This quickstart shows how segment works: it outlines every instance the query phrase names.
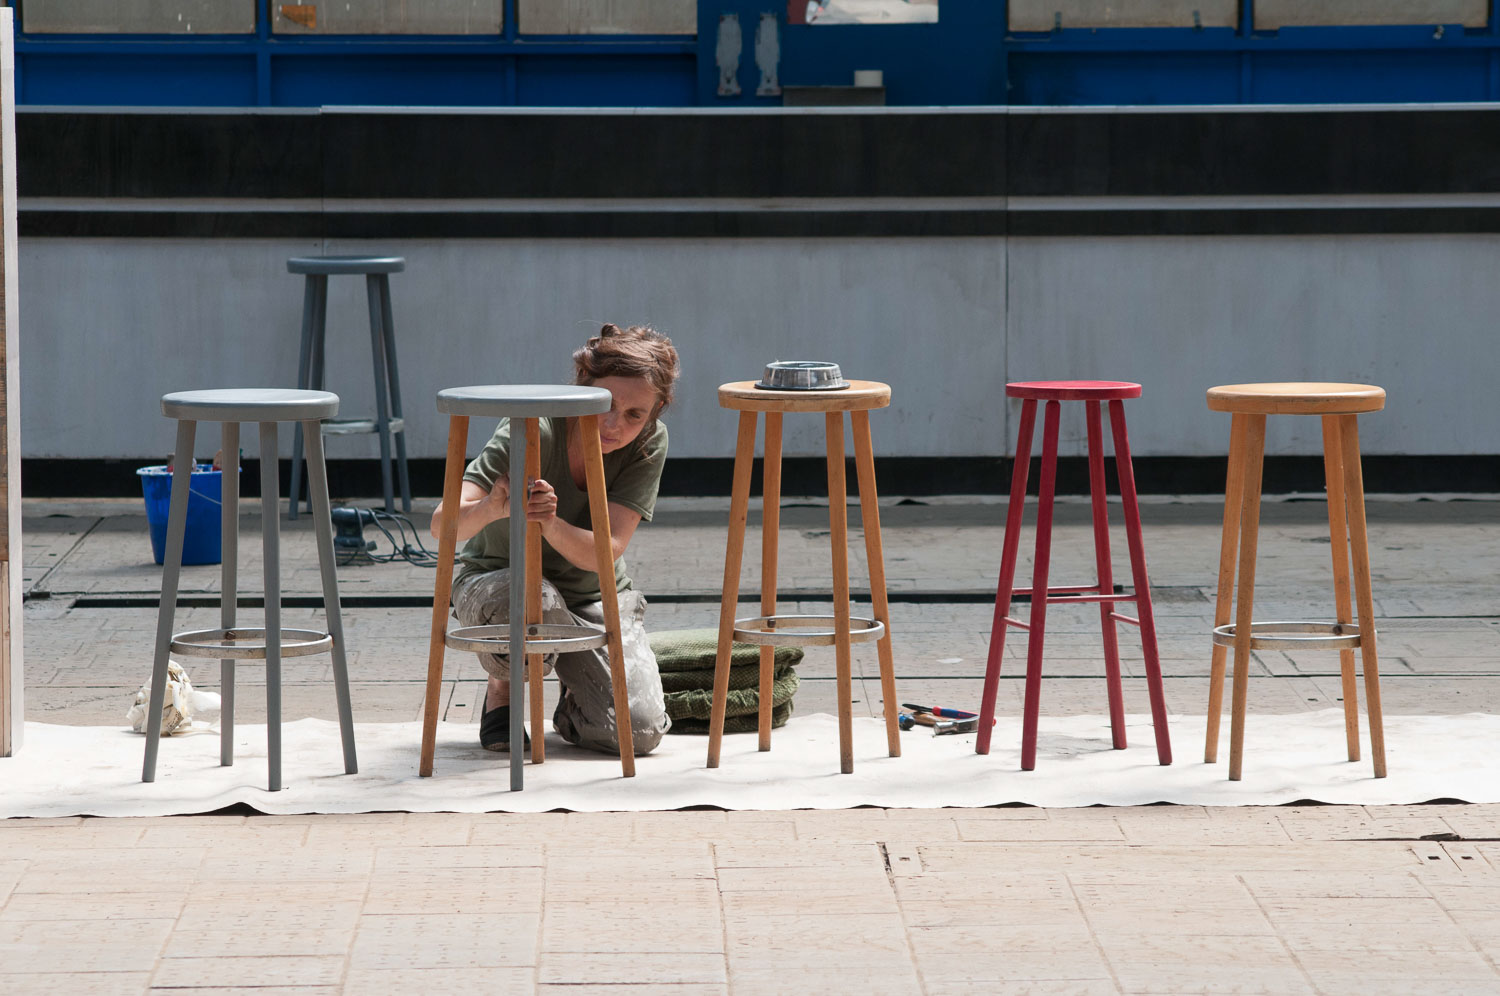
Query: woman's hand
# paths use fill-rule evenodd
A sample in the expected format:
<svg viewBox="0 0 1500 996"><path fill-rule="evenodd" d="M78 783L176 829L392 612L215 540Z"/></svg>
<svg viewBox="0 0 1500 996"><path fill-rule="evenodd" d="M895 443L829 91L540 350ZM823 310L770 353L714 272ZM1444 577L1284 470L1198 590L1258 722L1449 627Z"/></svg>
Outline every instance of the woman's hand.
<svg viewBox="0 0 1500 996"><path fill-rule="evenodd" d="M485 498L486 503L497 512L497 517L508 515L510 491L507 475L499 475L492 485L488 494Z"/></svg>
<svg viewBox="0 0 1500 996"><path fill-rule="evenodd" d="M526 500L526 521L538 523L545 529L556 520L557 504L557 495L552 486L544 480L538 479L531 482Z"/></svg>

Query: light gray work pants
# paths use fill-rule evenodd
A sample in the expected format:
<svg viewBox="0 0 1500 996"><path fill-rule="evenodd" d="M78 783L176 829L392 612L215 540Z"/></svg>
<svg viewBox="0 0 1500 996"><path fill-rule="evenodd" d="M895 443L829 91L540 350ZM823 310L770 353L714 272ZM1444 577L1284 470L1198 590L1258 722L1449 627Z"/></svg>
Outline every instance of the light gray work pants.
<svg viewBox="0 0 1500 996"><path fill-rule="evenodd" d="M611 754L619 751L608 646L595 649L545 656L544 671L556 674L563 689L553 717L554 729L570 743ZM645 598L631 589L619 593L623 654L635 754L644 755L655 749L670 726L656 659L644 629ZM461 626L508 625L510 576L508 568L470 576L454 586L452 598L454 614ZM543 623L604 625L603 602L584 603L570 609L554 586L544 578L541 589ZM478 657L487 674L507 680L511 677L508 654L479 653Z"/></svg>

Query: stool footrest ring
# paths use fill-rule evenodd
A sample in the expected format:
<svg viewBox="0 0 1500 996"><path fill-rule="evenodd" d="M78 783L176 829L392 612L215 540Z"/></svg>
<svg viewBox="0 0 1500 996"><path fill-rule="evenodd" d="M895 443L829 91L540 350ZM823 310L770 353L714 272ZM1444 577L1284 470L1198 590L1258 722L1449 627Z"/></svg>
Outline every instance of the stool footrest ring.
<svg viewBox="0 0 1500 996"><path fill-rule="evenodd" d="M602 628L575 624L537 624L525 626L525 653L530 654L565 653L603 647L607 642L607 633ZM510 625L459 626L445 633L444 643L451 649L483 653L509 653Z"/></svg>
<svg viewBox="0 0 1500 996"><path fill-rule="evenodd" d="M1360 629L1357 623L1330 623L1295 621L1276 621L1272 622L1251 622L1250 647L1254 649L1351 649L1360 647ZM1236 646L1236 625L1229 624L1214 628L1213 644L1228 647Z"/></svg>
<svg viewBox="0 0 1500 996"><path fill-rule="evenodd" d="M188 657L214 659L265 659L267 655L266 629L262 628L232 627L234 628L183 632L173 635L170 644L171 652ZM327 652L332 648L332 639L329 634L319 631L283 628L280 632L281 642L280 652L283 658L306 656Z"/></svg>
<svg viewBox="0 0 1500 996"><path fill-rule="evenodd" d="M766 646L779 646L834 645L837 638L835 617L831 615L806 615L784 614L736 619L734 624L733 639L740 642ZM876 641L884 635L886 627L880 622L870 618L850 617L850 642L855 643Z"/></svg>

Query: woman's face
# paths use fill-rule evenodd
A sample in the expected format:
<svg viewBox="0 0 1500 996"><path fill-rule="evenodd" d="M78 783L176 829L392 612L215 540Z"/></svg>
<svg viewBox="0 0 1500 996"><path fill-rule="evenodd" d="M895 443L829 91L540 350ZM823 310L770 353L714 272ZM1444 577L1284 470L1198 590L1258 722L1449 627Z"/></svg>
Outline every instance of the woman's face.
<svg viewBox="0 0 1500 996"><path fill-rule="evenodd" d="M607 453L621 449L634 441L651 418L657 399L655 390L645 378L609 376L595 380L592 385L609 390L613 397L611 410L600 417L600 433L602 452Z"/></svg>

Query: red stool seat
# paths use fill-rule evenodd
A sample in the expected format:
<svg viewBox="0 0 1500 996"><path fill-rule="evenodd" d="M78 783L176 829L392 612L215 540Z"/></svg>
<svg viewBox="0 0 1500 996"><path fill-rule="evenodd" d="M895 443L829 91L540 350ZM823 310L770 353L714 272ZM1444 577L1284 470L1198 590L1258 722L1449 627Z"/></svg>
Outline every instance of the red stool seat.
<svg viewBox="0 0 1500 996"><path fill-rule="evenodd" d="M1122 401L1142 394L1140 384L1109 381L1016 382L1006 385L1006 396L1023 399L976 746L977 753L988 754L1006 632L1011 626L1029 631L1021 752L1021 770L1033 770L1035 763L1047 605L1062 602L1099 604L1113 747L1126 747L1121 672L1116 629L1119 622L1139 626L1159 764L1172 763L1149 582L1146 569L1138 505ZM1054 586L1048 584L1061 401L1085 401L1097 579L1093 584ZM1112 577L1105 484L1101 409L1108 402L1134 589L1133 594L1115 594ZM1032 588L1015 589L1014 580L1038 401L1046 403ZM1030 616L1026 621L1009 616L1011 603L1015 595L1030 596ZM1134 601L1138 615L1128 616L1114 610L1117 603Z"/></svg>
<svg viewBox="0 0 1500 996"><path fill-rule="evenodd" d="M1143 390L1140 384L1127 382L1104 381L1068 380L1060 381L1018 382L1006 384L1006 396L1014 398L1048 401L1106 401L1139 398Z"/></svg>

